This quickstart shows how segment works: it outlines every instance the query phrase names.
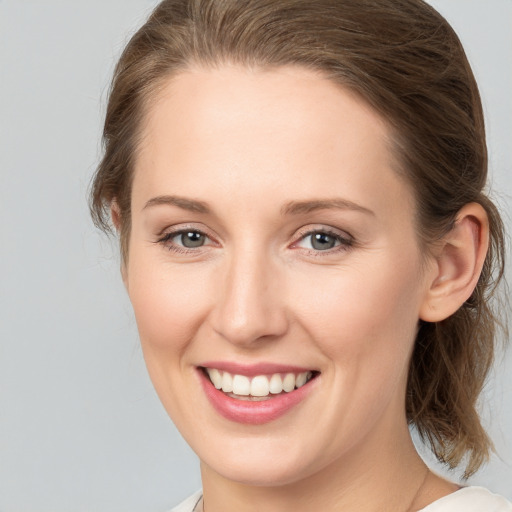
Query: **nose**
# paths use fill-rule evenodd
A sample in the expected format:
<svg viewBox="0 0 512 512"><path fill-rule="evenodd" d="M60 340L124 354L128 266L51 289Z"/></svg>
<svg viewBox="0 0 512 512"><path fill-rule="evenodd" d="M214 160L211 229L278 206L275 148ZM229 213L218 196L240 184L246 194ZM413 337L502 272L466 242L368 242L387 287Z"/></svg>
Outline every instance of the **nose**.
<svg viewBox="0 0 512 512"><path fill-rule="evenodd" d="M287 309L283 299L283 277L278 264L272 262L263 255L248 251L242 251L226 262L226 267L220 275L217 300L211 313L211 320L213 328L217 333L229 342L233 344L246 347L260 347L263 340L274 340L284 335L288 328Z"/></svg>

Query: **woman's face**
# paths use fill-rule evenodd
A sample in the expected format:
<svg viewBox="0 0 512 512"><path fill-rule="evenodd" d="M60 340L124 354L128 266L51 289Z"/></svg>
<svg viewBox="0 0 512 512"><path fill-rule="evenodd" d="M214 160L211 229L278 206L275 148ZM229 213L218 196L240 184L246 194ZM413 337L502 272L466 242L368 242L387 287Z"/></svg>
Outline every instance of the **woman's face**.
<svg viewBox="0 0 512 512"><path fill-rule="evenodd" d="M404 408L407 371L420 311L429 287L429 267L425 270L415 234L413 194L394 170L388 130L378 115L356 97L327 80L298 67L258 72L229 66L214 70L193 69L172 78L148 112L133 183L132 226L125 280L135 312L146 363L155 388L172 419L208 469L237 482L277 485L296 481L364 453L367 447L394 442L407 431Z"/></svg>

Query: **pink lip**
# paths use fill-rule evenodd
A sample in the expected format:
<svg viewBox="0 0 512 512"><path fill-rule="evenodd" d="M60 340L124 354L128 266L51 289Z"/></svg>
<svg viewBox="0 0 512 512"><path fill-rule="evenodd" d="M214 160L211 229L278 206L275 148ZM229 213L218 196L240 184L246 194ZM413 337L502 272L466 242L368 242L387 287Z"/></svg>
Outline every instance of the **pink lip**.
<svg viewBox="0 0 512 512"><path fill-rule="evenodd" d="M226 371L232 374L244 375L248 377L252 377L260 375L269 375L277 373L294 373L296 374L313 370L310 368L304 368L296 366L284 365L264 362L255 364L244 364L222 361L209 361L201 364L200 366L206 368L214 368L222 371Z"/></svg>
<svg viewBox="0 0 512 512"><path fill-rule="evenodd" d="M277 419L304 400L313 388L316 379L311 380L303 386L291 392L275 395L266 400L256 401L238 400L227 395L214 387L210 380L202 369L198 368L198 372L202 386L208 399L217 412L227 419L231 421L243 424L254 425L264 424ZM298 370L292 370L288 367L279 366L278 370L266 371L270 368L264 365L263 369L259 364L258 371L252 375L259 375L271 373L279 373L294 372ZM221 369L218 365L209 366L210 367ZM247 373L241 373L238 367L238 374L242 374L247 375ZM255 368L251 367L251 371Z"/></svg>

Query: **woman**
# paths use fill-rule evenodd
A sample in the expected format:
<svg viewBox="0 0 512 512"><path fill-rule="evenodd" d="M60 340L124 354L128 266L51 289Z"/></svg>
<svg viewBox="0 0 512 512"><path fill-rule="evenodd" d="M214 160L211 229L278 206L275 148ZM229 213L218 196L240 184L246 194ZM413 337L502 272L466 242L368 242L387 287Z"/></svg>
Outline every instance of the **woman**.
<svg viewBox="0 0 512 512"><path fill-rule="evenodd" d="M467 477L487 458L491 445L474 407L492 360L496 320L490 306L490 296L503 271L503 228L498 212L484 193L487 160L482 112L477 87L457 36L442 17L421 0L170 0L162 2L127 46L116 68L105 123L105 153L92 185L91 208L97 224L107 229L110 217L120 236L123 276L135 313L147 367L164 407L200 459L203 488L175 511L285 511L292 510L395 511L512 510L509 502L481 488L462 488L432 473L417 454L408 429L413 424L441 460L453 468L464 463Z"/></svg>

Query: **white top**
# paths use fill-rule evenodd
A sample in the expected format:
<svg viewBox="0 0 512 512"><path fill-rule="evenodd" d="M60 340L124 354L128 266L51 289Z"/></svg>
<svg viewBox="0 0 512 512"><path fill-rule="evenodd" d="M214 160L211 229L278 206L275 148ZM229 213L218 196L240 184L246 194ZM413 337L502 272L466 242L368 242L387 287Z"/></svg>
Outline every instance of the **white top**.
<svg viewBox="0 0 512 512"><path fill-rule="evenodd" d="M168 512L192 512L202 496L202 491L200 490L190 496L184 501L174 508Z"/></svg>
<svg viewBox="0 0 512 512"><path fill-rule="evenodd" d="M492 493L485 488L472 486L473 487L465 487L434 502L421 510L420 512L512 512L512 504L501 496ZM194 508L200 499L202 495L201 491L198 491L169 512L193 512Z"/></svg>
<svg viewBox="0 0 512 512"><path fill-rule="evenodd" d="M503 497L492 493L488 490L482 487L470 486L472 487L465 487L438 500L424 508L419 512L512 512L512 504Z"/></svg>

